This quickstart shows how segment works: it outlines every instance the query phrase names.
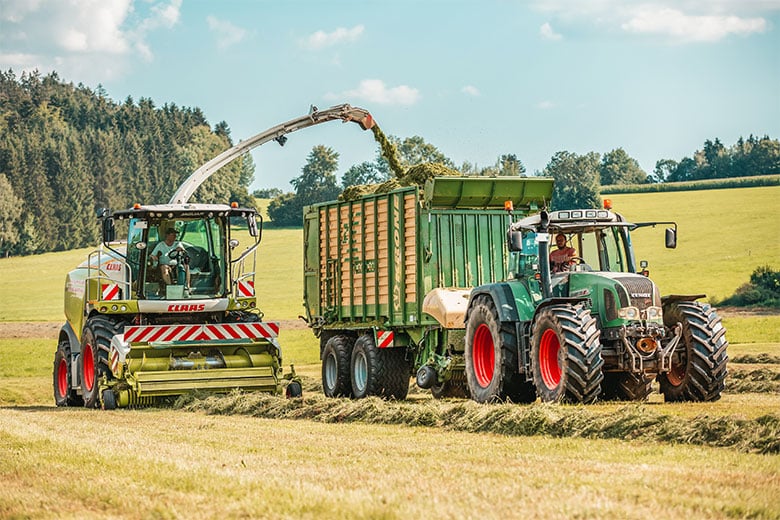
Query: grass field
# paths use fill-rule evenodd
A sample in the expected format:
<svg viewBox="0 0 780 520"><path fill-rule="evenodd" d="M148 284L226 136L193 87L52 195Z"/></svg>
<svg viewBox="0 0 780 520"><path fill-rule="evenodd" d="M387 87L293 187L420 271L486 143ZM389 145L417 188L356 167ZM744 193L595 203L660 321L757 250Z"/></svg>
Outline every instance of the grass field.
<svg viewBox="0 0 780 520"><path fill-rule="evenodd" d="M665 403L657 393L646 404L604 403L587 407L480 405L468 401L436 402L426 392L413 392L409 403L328 400L318 394L319 366L317 341L307 328L281 331L285 364L293 363L305 379L306 394L299 408L299 419L280 419L240 396L183 408L101 411L52 407L53 337L0 339L0 518L235 518L470 518L645 518L662 515L689 518L780 518L780 454L757 454L754 448L699 446L695 430L688 438L664 438L650 431L706 423L710 435L729 437L755 429L771 447L779 441L780 315L730 315L725 318L730 358L770 360L729 364L729 384L756 377L769 390L727 393L716 403ZM644 229L635 233L639 259L649 259L651 275L666 293L703 292L718 299L730 295L757 266L780 259L778 188L748 188L737 190L611 196L616 210L635 220L676 220L681 227L678 250L664 250L662 230ZM0 321L60 321L64 274L87 257L85 250L0 260ZM260 249L257 289L267 319L295 319L302 311L302 231L266 229ZM588 417L625 418L632 433L626 441L608 423L599 434L560 437L535 431L534 413L561 418L555 424L562 428ZM472 430L448 426L460 409L481 417ZM518 414L525 417L526 434L504 433ZM270 406L294 412L297 405L280 399ZM420 426L430 419L440 427Z"/></svg>

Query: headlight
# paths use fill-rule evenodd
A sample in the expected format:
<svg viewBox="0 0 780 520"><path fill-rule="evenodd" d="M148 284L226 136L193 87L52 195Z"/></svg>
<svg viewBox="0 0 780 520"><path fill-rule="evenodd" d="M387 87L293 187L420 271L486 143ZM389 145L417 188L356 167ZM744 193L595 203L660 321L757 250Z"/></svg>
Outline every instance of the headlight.
<svg viewBox="0 0 780 520"><path fill-rule="evenodd" d="M629 320L636 320L640 319L640 312L638 308L634 307L625 307L618 310L618 317L622 319Z"/></svg>
<svg viewBox="0 0 780 520"><path fill-rule="evenodd" d="M646 320L657 320L662 319L662 307L652 306L646 309Z"/></svg>

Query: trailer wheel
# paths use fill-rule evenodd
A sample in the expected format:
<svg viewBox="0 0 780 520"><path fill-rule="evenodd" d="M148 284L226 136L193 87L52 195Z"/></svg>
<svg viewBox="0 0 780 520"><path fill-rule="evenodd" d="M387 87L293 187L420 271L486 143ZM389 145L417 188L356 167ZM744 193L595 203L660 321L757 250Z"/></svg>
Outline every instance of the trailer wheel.
<svg viewBox="0 0 780 520"><path fill-rule="evenodd" d="M350 363L353 345L353 341L350 337L343 335L337 335L332 337L326 342L322 355L322 381L324 394L328 397L350 397L352 394L352 389L350 377Z"/></svg>
<svg viewBox="0 0 780 520"><path fill-rule="evenodd" d="M380 396L385 398L404 399L408 392L410 373L411 369L409 363L405 358L405 351L400 348L378 349L372 333L361 335L355 342L352 352L350 369L353 395L357 399L369 396Z"/></svg>
<svg viewBox="0 0 780 520"><path fill-rule="evenodd" d="M601 393L602 371L603 362L596 319L583 303L573 305L553 305L542 309L537 315L532 326L532 349L531 356L534 382L542 402L593 403Z"/></svg>
<svg viewBox="0 0 780 520"><path fill-rule="evenodd" d="M488 402L507 399L520 401L517 391L522 385L523 381L518 371L517 340L513 324L504 324L500 322L493 300L487 296L476 297L470 310L466 331L465 366L467 386L472 399L478 402ZM526 397L525 402L529 402Z"/></svg>
<svg viewBox="0 0 780 520"><path fill-rule="evenodd" d="M604 379L601 384L602 390L600 398L604 400L617 400L640 401L646 400L652 391L653 376L649 376L626 372L610 372L604 374Z"/></svg>
<svg viewBox="0 0 780 520"><path fill-rule="evenodd" d="M112 378L108 363L108 355L111 339L114 335L119 333L120 324L102 315L95 315L87 320L82 337L80 363L81 371L81 384L84 406L88 408L95 408L100 406L99 381L105 375Z"/></svg>
<svg viewBox="0 0 780 520"><path fill-rule="evenodd" d="M83 401L71 384L71 366L72 360L71 355L70 346L67 340L60 340L54 359L53 372L53 389L55 402L56 406L79 406L83 404Z"/></svg>
<svg viewBox="0 0 780 520"><path fill-rule="evenodd" d="M721 320L716 311L709 305L696 302L676 302L664 309L664 322L667 327L671 327L678 323L682 324L682 340L673 355L671 371L658 376L661 391L664 395L666 401L715 401L720 398L727 372L727 352L728 342L725 337L726 330L722 325Z"/></svg>

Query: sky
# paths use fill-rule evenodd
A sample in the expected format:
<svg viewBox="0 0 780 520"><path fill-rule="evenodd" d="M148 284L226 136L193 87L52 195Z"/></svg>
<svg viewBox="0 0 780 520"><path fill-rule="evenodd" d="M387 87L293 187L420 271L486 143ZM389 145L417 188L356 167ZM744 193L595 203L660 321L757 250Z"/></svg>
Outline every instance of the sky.
<svg viewBox="0 0 780 520"><path fill-rule="evenodd" d="M201 108L212 127L225 120L235 143L307 113L312 105L322 108L344 103L368 109L384 132L401 138L421 136L460 166L464 161L482 167L493 165L501 154L516 154L531 174L542 170L557 151L606 153L622 146L650 174L659 159L681 159L701 149L705 140L718 138L728 147L749 134L780 138L780 0L663 0L635 1L599 0L480 1L334 0L327 1L65 0L0 0L0 70L57 72L62 80L104 90L112 100L151 98L157 107L166 104ZM355 164L376 159L378 148L371 133L362 131L358 125L330 122L291 134L284 148L271 141L252 152L256 167L253 189L272 187L292 192L291 179L299 175L313 146L326 145L339 153L339 175Z"/></svg>

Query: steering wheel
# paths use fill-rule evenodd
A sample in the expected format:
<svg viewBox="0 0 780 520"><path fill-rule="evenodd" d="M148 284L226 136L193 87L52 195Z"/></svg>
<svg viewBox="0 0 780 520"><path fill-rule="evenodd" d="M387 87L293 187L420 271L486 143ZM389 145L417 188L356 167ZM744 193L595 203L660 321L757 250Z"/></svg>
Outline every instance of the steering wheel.
<svg viewBox="0 0 780 520"><path fill-rule="evenodd" d="M592 269L583 258L579 256L573 256L569 258L569 263L575 262L576 261L577 262L571 266L576 265L582 266L584 271L585 270L592 271Z"/></svg>

